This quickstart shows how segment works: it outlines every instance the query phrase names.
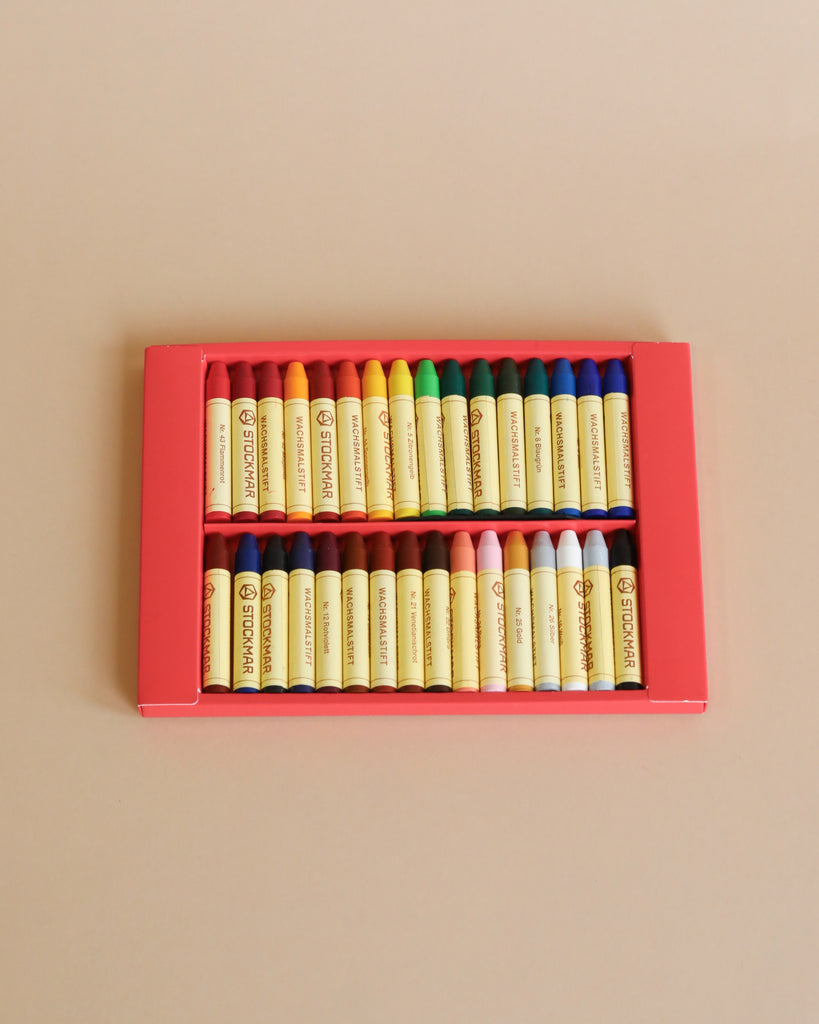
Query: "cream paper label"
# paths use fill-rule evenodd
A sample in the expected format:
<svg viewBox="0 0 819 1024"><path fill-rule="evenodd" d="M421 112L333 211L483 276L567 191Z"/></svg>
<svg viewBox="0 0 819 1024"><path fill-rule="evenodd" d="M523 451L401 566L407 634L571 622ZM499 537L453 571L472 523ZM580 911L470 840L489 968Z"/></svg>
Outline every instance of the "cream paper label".
<svg viewBox="0 0 819 1024"><path fill-rule="evenodd" d="M607 455L608 508L619 506L633 507L632 461L631 454L630 404L628 395L613 392L606 395L604 401L605 439Z"/></svg>
<svg viewBox="0 0 819 1024"><path fill-rule="evenodd" d="M425 687L441 685L451 687L452 683L452 647L450 593L450 573L443 569L434 569L423 573L424 669Z"/></svg>
<svg viewBox="0 0 819 1024"><path fill-rule="evenodd" d="M284 403L286 488L287 514L305 514L312 517L313 509L311 454L309 412L309 402L305 399L290 399Z"/></svg>
<svg viewBox="0 0 819 1024"><path fill-rule="evenodd" d="M638 595L636 570L630 566L618 566L611 570L611 590L613 610L615 674L615 685L626 682L635 682L642 683Z"/></svg>
<svg viewBox="0 0 819 1024"><path fill-rule="evenodd" d="M363 401L363 440L367 512L370 517L377 513L392 519L394 512L392 466L388 407L387 400L379 396L370 396Z"/></svg>
<svg viewBox="0 0 819 1024"><path fill-rule="evenodd" d="M588 677L590 688L613 689L615 668L614 663L612 608L610 572L605 566L590 566L584 569L585 616L588 652L587 663Z"/></svg>
<svg viewBox="0 0 819 1024"><path fill-rule="evenodd" d="M579 445L578 440L577 400L574 396L561 395L551 399L551 409L555 510L580 509Z"/></svg>
<svg viewBox="0 0 819 1024"><path fill-rule="evenodd" d="M470 421L474 508L476 513L491 511L496 512L500 509L500 485L498 455L497 416L496 402L492 397L480 396L470 400Z"/></svg>
<svg viewBox="0 0 819 1024"><path fill-rule="evenodd" d="M421 513L437 512L445 514L447 509L445 457L443 435L443 423L440 400L425 395L415 401L418 444Z"/></svg>
<svg viewBox="0 0 819 1024"><path fill-rule="evenodd" d="M557 569L558 611L558 630L561 671L561 689L588 689L587 656L587 646L584 599L584 583L581 570L573 568Z"/></svg>
<svg viewBox="0 0 819 1024"><path fill-rule="evenodd" d="M369 578L366 570L349 570L342 575L343 654L342 665L342 682L344 688L352 685L370 687L369 626Z"/></svg>
<svg viewBox="0 0 819 1024"><path fill-rule="evenodd" d="M232 401L232 483L233 515L250 512L258 516L259 508L259 499L257 473L257 403L253 398L240 398Z"/></svg>
<svg viewBox="0 0 819 1024"><path fill-rule="evenodd" d="M341 514L357 512L366 514L367 509L364 470L363 447L363 413L361 400L351 397L344 397L336 402L337 434L339 453L338 464Z"/></svg>
<svg viewBox="0 0 819 1024"><path fill-rule="evenodd" d="M444 438L446 476L447 509L449 513L458 510L474 511L469 413L466 399L459 395L451 395L442 400L443 432Z"/></svg>
<svg viewBox="0 0 819 1024"><path fill-rule="evenodd" d="M246 688L261 689L261 666L260 651L261 629L261 580L258 574L251 572L240 572L234 576L234 593L233 626L234 630L233 689Z"/></svg>
<svg viewBox="0 0 819 1024"><path fill-rule="evenodd" d="M500 480L501 510L517 507L527 509L527 488L524 443L524 408L521 396L514 394L505 394L497 398L498 439Z"/></svg>
<svg viewBox="0 0 819 1024"><path fill-rule="evenodd" d="M408 569L397 573L396 580L397 602L397 679L399 687L410 685L424 686L424 649L423 580L421 571Z"/></svg>
<svg viewBox="0 0 819 1024"><path fill-rule="evenodd" d="M467 571L453 572L450 577L451 596L453 670L453 690L475 691L479 690L479 655L478 634L477 579L475 574Z"/></svg>
<svg viewBox="0 0 819 1024"><path fill-rule="evenodd" d="M577 400L579 438L581 512L599 511L605 513L607 508L606 455L602 399L597 396L583 396Z"/></svg>
<svg viewBox="0 0 819 1024"><path fill-rule="evenodd" d="M396 611L396 580L395 573L385 570L376 570L370 574L369 584L370 590L370 661L371 683L372 687L383 685L397 687L397 634Z"/></svg>
<svg viewBox="0 0 819 1024"><path fill-rule="evenodd" d="M403 516L418 516L420 509L419 473L415 417L415 404L413 398L407 395L397 395L390 398L389 404L394 486L394 509L396 517Z"/></svg>
<svg viewBox="0 0 819 1024"><path fill-rule="evenodd" d="M318 399L310 402L312 460L313 514L330 513L338 516L340 512L338 465L338 451L336 427L336 403L328 399Z"/></svg>
<svg viewBox="0 0 819 1024"><path fill-rule="evenodd" d="M307 685L313 687L315 682L314 631L315 609L315 577L312 571L304 569L290 571L288 578L289 590L289 651L290 687L297 685Z"/></svg>
<svg viewBox="0 0 819 1024"><path fill-rule="evenodd" d="M230 571L223 569L208 569L204 575L202 687L221 685L230 688Z"/></svg>
<svg viewBox="0 0 819 1024"><path fill-rule="evenodd" d="M507 655L507 689L512 690L532 690L534 683L532 643L531 596L529 571L522 569L509 569L504 574L505 616L505 628Z"/></svg>
<svg viewBox="0 0 819 1024"><path fill-rule="evenodd" d="M281 686L286 689L289 684L288 655L289 642L288 629L288 574L280 570L269 570L262 575L261 648L261 682L262 688L269 686Z"/></svg>
<svg viewBox="0 0 819 1024"><path fill-rule="evenodd" d="M315 588L316 599L315 634L316 685L342 687L342 647L341 602L342 584L340 572L326 571L316 575Z"/></svg>
<svg viewBox="0 0 819 1024"><path fill-rule="evenodd" d="M488 569L477 572L479 655L480 689L485 690L502 691L507 689L507 664L503 578L500 572Z"/></svg>
<svg viewBox="0 0 819 1024"><path fill-rule="evenodd" d="M526 459L527 510L545 509L551 511L554 507L554 500L550 400L547 395L528 395L524 401L524 427Z"/></svg>
<svg viewBox="0 0 819 1024"><path fill-rule="evenodd" d="M231 404L228 399L216 398L206 402L206 456L205 513L221 513L232 514L232 488L231 465L232 461L231 438Z"/></svg>
<svg viewBox="0 0 819 1024"><path fill-rule="evenodd" d="M281 398L269 397L258 401L259 486L260 492L259 507L260 513L271 512L286 512L285 470L284 415L284 405Z"/></svg>
<svg viewBox="0 0 819 1024"><path fill-rule="evenodd" d="M546 566L533 569L531 573L533 653L534 682L536 689L560 689L560 656L558 639L557 588L556 572L553 568Z"/></svg>

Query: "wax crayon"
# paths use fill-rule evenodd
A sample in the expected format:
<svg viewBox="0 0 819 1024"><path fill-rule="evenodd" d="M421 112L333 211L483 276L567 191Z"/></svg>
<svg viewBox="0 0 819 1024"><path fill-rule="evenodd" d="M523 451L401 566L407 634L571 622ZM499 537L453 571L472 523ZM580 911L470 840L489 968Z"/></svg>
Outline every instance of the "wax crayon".
<svg viewBox="0 0 819 1024"><path fill-rule="evenodd" d="M487 518L498 516L500 509L500 484L498 454L497 415L494 381L487 359L475 359L470 377L470 429L472 462L474 509L478 517Z"/></svg>
<svg viewBox="0 0 819 1024"><path fill-rule="evenodd" d="M633 518L634 512L632 473L630 407L628 382L624 367L619 359L608 360L603 379L603 396L605 431L608 502L608 516L619 518Z"/></svg>
<svg viewBox="0 0 819 1024"><path fill-rule="evenodd" d="M579 365L577 377L577 405L579 448L581 515L585 518L604 518L607 512L606 453L601 379L596 363L590 359L583 359Z"/></svg>
<svg viewBox="0 0 819 1024"><path fill-rule="evenodd" d="M337 539L333 534L325 533L318 538L315 561L315 679L317 692L342 692L342 584L340 551Z"/></svg>
<svg viewBox="0 0 819 1024"><path fill-rule="evenodd" d="M260 520L284 522L286 514L284 410L282 381L278 366L272 362L263 362L257 372L258 406L259 490Z"/></svg>
<svg viewBox="0 0 819 1024"><path fill-rule="evenodd" d="M287 691L289 683L289 608L287 558L282 538L273 534L267 540L262 560L261 665L261 692L276 693Z"/></svg>
<svg viewBox="0 0 819 1024"><path fill-rule="evenodd" d="M507 660L507 688L511 691L532 691L534 686L532 643L531 595L529 565L529 550L521 531L513 530L508 535L503 546L505 625Z"/></svg>
<svg viewBox="0 0 819 1024"><path fill-rule="evenodd" d="M387 383L381 364L377 359L366 361L362 383L363 403L363 441L367 516L370 521L391 520L394 516L394 498Z"/></svg>
<svg viewBox="0 0 819 1024"><path fill-rule="evenodd" d="M230 691L230 631L231 579L229 553L225 539L220 535L211 535L205 540L203 595L203 636L202 691L208 693L225 693Z"/></svg>
<svg viewBox="0 0 819 1024"><path fill-rule="evenodd" d="M526 458L527 511L530 516L541 518L551 516L554 510L554 494L552 460L551 419L548 377L542 358L534 358L529 361L524 378L524 434Z"/></svg>
<svg viewBox="0 0 819 1024"><path fill-rule="evenodd" d="M248 362L236 363L230 372L231 386L232 481L232 496L233 520L240 522L258 520L259 504L257 464L257 416L256 383L252 368Z"/></svg>
<svg viewBox="0 0 819 1024"><path fill-rule="evenodd" d="M372 536L369 557L370 574L369 578L370 608L370 657L371 689L375 692L389 692L397 689L397 636L395 560L393 548L389 536L380 531Z"/></svg>
<svg viewBox="0 0 819 1024"><path fill-rule="evenodd" d="M587 645L587 669L590 690L613 690L615 669L614 660L611 585L608 550L602 533L598 530L591 530L586 536L583 547L585 610Z"/></svg>
<svg viewBox="0 0 819 1024"><path fill-rule="evenodd" d="M452 637L452 671L454 691L473 692L478 691L480 686L479 663L477 585L475 550L470 535L464 531L458 531L453 536L450 552L450 569Z"/></svg>
<svg viewBox="0 0 819 1024"><path fill-rule="evenodd" d="M363 414L361 398L361 383L355 365L352 361L346 360L340 363L336 375L336 403L339 473L340 507L342 522L366 521L367 515L363 449Z"/></svg>
<svg viewBox="0 0 819 1024"><path fill-rule="evenodd" d="M414 383L418 447L421 517L428 518L445 516L447 509L446 474L439 378L433 362L427 358L419 362Z"/></svg>
<svg viewBox="0 0 819 1024"><path fill-rule="evenodd" d="M334 381L328 364L324 361L316 361L310 368L309 379L313 506L313 519L317 522L336 522L340 520L340 495L338 461L337 419Z"/></svg>
<svg viewBox="0 0 819 1024"><path fill-rule="evenodd" d="M472 516L474 509L470 428L465 379L457 360L449 359L443 365L441 376L441 397L446 475L447 514L456 517Z"/></svg>
<svg viewBox="0 0 819 1024"><path fill-rule="evenodd" d="M288 365L284 382L284 412L287 522L305 522L313 520L312 464L310 427L309 390L305 368L301 362L295 361Z"/></svg>
<svg viewBox="0 0 819 1024"><path fill-rule="evenodd" d="M569 359L559 358L554 364L551 381L551 410L555 514L561 517L580 517L580 487L577 406L575 377Z"/></svg>
<svg viewBox="0 0 819 1024"><path fill-rule="evenodd" d="M402 359L395 359L391 366L388 383L390 427L394 489L394 514L396 520L419 517L420 513L420 502L418 458L413 381L407 362Z"/></svg>
<svg viewBox="0 0 819 1024"><path fill-rule="evenodd" d="M425 690L435 692L443 692L452 690L452 648L449 553L442 534L438 531L427 533L422 559L423 576L424 636L424 668Z"/></svg>
<svg viewBox="0 0 819 1024"><path fill-rule="evenodd" d="M530 571L532 603L533 659L535 691L559 691L561 687L557 597L556 565L554 546L548 532L538 531L534 537L530 553Z"/></svg>
<svg viewBox="0 0 819 1024"><path fill-rule="evenodd" d="M258 545L254 536L250 534L243 534L240 538L235 557L234 573L233 642L233 691L242 693L259 692L261 685L261 560Z"/></svg>
<svg viewBox="0 0 819 1024"><path fill-rule="evenodd" d="M424 688L425 630L424 621L422 560L418 537L413 533L408 532L399 535L396 551L397 658L397 681L399 690L405 692L421 692Z"/></svg>
<svg viewBox="0 0 819 1024"><path fill-rule="evenodd" d="M481 534L476 553L479 640L479 667L481 691L505 691L507 687L507 659L506 648L502 553L497 534L488 529Z"/></svg>
<svg viewBox="0 0 819 1024"><path fill-rule="evenodd" d="M366 692L370 686L369 625L369 584L366 546L360 534L350 534L345 539L342 564L343 639L342 686L345 692Z"/></svg>
<svg viewBox="0 0 819 1024"><path fill-rule="evenodd" d="M315 593L314 554L309 535L304 532L298 532L293 535L288 559L289 565L288 587L289 593L289 654L290 692L312 692L315 688L315 645L314 641Z"/></svg>
<svg viewBox="0 0 819 1024"><path fill-rule="evenodd" d="M497 407L501 510L502 515L510 517L523 517L527 509L527 489L524 438L524 408L521 378L515 362L512 358L504 358L499 367L497 383Z"/></svg>
<svg viewBox="0 0 819 1024"><path fill-rule="evenodd" d="M615 690L633 690L644 689L642 674L640 646L640 624L636 550L631 535L625 530L616 530L613 536L609 559L611 578L615 672Z"/></svg>
<svg viewBox="0 0 819 1024"><path fill-rule="evenodd" d="M229 522L232 515L232 492L231 389L229 374L223 362L213 362L209 369L206 382L206 412L205 433L206 439L205 482L205 521L210 522Z"/></svg>
<svg viewBox="0 0 819 1024"><path fill-rule="evenodd" d="M562 690L588 690L587 655L582 552L577 536L573 531L566 530L561 533L556 552L558 607L558 634L559 640Z"/></svg>

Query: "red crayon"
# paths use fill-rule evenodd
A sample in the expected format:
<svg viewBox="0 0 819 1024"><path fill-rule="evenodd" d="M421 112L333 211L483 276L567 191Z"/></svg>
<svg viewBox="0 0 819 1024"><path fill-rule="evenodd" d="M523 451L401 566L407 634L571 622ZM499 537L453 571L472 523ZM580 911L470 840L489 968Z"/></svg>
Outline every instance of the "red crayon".
<svg viewBox="0 0 819 1024"><path fill-rule="evenodd" d="M317 522L336 522L340 520L339 480L336 400L334 383L328 364L324 361L317 361L311 366L309 374L310 419L313 489L313 519Z"/></svg>
<svg viewBox="0 0 819 1024"><path fill-rule="evenodd" d="M245 361L235 364L230 373L231 387L233 462L233 485L232 489L233 519L238 522L258 521L259 504L257 458L257 417L256 382L251 365Z"/></svg>
<svg viewBox="0 0 819 1024"><path fill-rule="evenodd" d="M409 532L399 535L396 553L396 581L398 690L404 692L421 692L424 688L424 630L422 556L417 534Z"/></svg>
<svg viewBox="0 0 819 1024"><path fill-rule="evenodd" d="M370 666L371 688L373 692L391 692L397 689L397 627L395 557L389 536L384 531L373 534L369 555L370 569L369 585L370 597Z"/></svg>
<svg viewBox="0 0 819 1024"><path fill-rule="evenodd" d="M338 447L338 465L341 520L349 522L366 521L367 517L363 452L363 420L361 382L355 364L349 360L340 362L336 376L336 404Z"/></svg>
<svg viewBox="0 0 819 1024"><path fill-rule="evenodd" d="M342 564L342 613L343 643L342 685L345 692L367 692L370 686L369 631L369 585L367 551L363 538L358 534L349 534L345 540Z"/></svg>
<svg viewBox="0 0 819 1024"><path fill-rule="evenodd" d="M261 364L257 372L258 407L259 508L261 521L282 522L286 520L285 479L285 462L282 378L278 366L270 361Z"/></svg>
<svg viewBox="0 0 819 1024"><path fill-rule="evenodd" d="M206 538L204 558L202 690L207 693L230 693L230 631L231 587L230 558L225 538L220 535L212 535Z"/></svg>
<svg viewBox="0 0 819 1024"><path fill-rule="evenodd" d="M230 522L232 514L232 478L231 463L232 457L231 434L231 390L229 374L223 362L213 362L209 369L206 382L206 449L205 522Z"/></svg>

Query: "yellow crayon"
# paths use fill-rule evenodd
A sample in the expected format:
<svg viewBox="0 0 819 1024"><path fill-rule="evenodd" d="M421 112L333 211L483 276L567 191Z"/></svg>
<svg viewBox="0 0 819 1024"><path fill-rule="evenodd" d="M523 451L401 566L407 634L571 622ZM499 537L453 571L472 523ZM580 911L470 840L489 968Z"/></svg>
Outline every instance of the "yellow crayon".
<svg viewBox="0 0 819 1024"><path fill-rule="evenodd" d="M420 515L420 500L418 459L413 382L407 362L402 359L395 359L392 364L388 380L390 425L393 465L394 493L394 513L396 519L415 518Z"/></svg>
<svg viewBox="0 0 819 1024"><path fill-rule="evenodd" d="M381 364L378 360L371 359L366 362L362 381L363 409L363 442L367 515L369 520L391 520L394 516L394 497L387 384Z"/></svg>

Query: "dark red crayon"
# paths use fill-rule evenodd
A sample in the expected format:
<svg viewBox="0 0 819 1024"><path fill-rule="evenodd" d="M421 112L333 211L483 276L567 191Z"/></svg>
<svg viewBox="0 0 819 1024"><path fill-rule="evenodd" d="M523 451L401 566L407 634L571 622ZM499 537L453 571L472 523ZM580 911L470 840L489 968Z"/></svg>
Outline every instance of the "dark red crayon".
<svg viewBox="0 0 819 1024"><path fill-rule="evenodd" d="M361 382L354 362L345 359L339 364L336 374L336 392L339 462L340 503L342 508L341 519L349 522L367 520L364 482L362 420L362 399ZM352 510L348 509L351 504L357 506Z"/></svg>
<svg viewBox="0 0 819 1024"><path fill-rule="evenodd" d="M389 535L385 532L378 532L372 535L369 554L369 570L371 575L376 572L383 571L392 574L392 586L387 588L385 608L379 611L371 588L370 609L371 637L371 679L382 679L386 677L391 681L371 686L372 692L394 692L397 688L397 638L395 634L396 612L395 568L395 554ZM373 623L379 621L376 617L382 615L390 634L386 638L386 651L388 664L385 668L381 663L382 647L372 643L373 633Z"/></svg>
<svg viewBox="0 0 819 1024"><path fill-rule="evenodd" d="M283 402L283 386L278 364L268 361L261 364L257 371L257 395L259 404L265 399L273 398ZM271 509L261 512L260 521L279 522L284 522L286 518L285 510ZM259 456L260 470L259 474L261 478L261 465L265 456L262 450L262 441L260 436ZM270 473L275 471L276 464L271 456L271 462ZM284 479L279 484L284 492ZM283 432L280 442L283 446ZM261 419L261 409L259 413Z"/></svg>
<svg viewBox="0 0 819 1024"><path fill-rule="evenodd" d="M345 538L342 560L342 619L345 651L348 643L355 646L356 629L353 623L348 622L343 610L348 607L354 616L358 615L363 616L366 625L369 619L368 610L369 605L368 588L366 576L362 582L360 572L368 573L368 562L366 546L362 536L354 532ZM357 665L369 665L369 645L368 628L364 628L367 649L359 659L357 650L353 649L350 666L345 652L343 672L355 674ZM353 683L342 686L345 693L360 693L369 692L369 686L362 683ZM369 674L368 669L364 669L358 673L358 678L368 678ZM354 575L344 578L348 572Z"/></svg>
<svg viewBox="0 0 819 1024"><path fill-rule="evenodd" d="M231 522L231 490L232 483L231 462L232 455L230 426L231 422L230 410L231 392L230 378L225 363L215 362L210 365L206 381L206 522ZM223 505L222 510L207 509L213 503ZM220 443L224 454L220 460ZM217 405L209 406L215 399ZM230 507L230 511L226 511L224 507Z"/></svg>
<svg viewBox="0 0 819 1024"><path fill-rule="evenodd" d="M435 608L442 609L440 600L435 603L435 595L427 588L432 585L425 575L435 570L442 570L448 574L450 569L449 552L443 535L438 531L431 531L427 536L424 549L422 563L425 576L425 592L424 601L426 609L428 600L432 609L431 620L425 623L425 644L435 644L438 631L442 630L438 640L442 640L444 635L442 628L443 616L436 615ZM451 685L433 684L426 686L427 692L447 692L452 689ZM447 614L449 611L449 581L448 576L443 590L443 601ZM426 662L428 672L430 663L428 658ZM436 578L436 587L440 582L440 578ZM451 677L451 664L448 672ZM439 590L436 595L440 597Z"/></svg>
<svg viewBox="0 0 819 1024"><path fill-rule="evenodd" d="M231 400L234 407L234 417L236 404L240 400L252 400L254 405L252 410L245 409L240 415L248 418L247 422L242 421L244 429L256 428L257 411L255 405L257 397L256 380L250 362L240 361L233 366L230 371L231 389ZM233 481L233 501L234 505L233 522L249 522L258 521L258 512L244 510L236 511L237 504L250 497L250 492L243 474L246 467L236 454L242 447L234 436ZM254 433L253 448L253 490L258 510L258 474L256 441ZM237 434L237 426L234 418L233 432ZM252 414L252 423L249 418Z"/></svg>
<svg viewBox="0 0 819 1024"><path fill-rule="evenodd" d="M322 490L321 471L321 444L314 441L314 431L319 430L330 431L332 435L332 470L334 495L331 500L339 507L338 448L336 429L336 390L328 362L319 360L313 363L309 369L308 374L310 405L311 441L314 445L312 456L314 479L313 487L314 513L314 522L338 522L341 518L340 513L320 508ZM332 415L332 425L321 427L322 418L316 424L315 417L317 407L320 415ZM315 402L321 402L320 406L314 406ZM326 403L333 403L329 408Z"/></svg>
<svg viewBox="0 0 819 1024"><path fill-rule="evenodd" d="M230 574L231 567L229 551L225 538L221 535L210 535L205 542L204 562L205 584L205 634L203 675L205 679L214 674L230 679L230 579L224 580L207 576L211 570L223 570ZM230 693L230 685L210 684L203 686L203 693ZM217 591L221 585L222 593ZM208 609L209 602L213 606Z"/></svg>
<svg viewBox="0 0 819 1024"><path fill-rule="evenodd" d="M329 680L321 685L317 685L316 692L341 692L342 666L341 631L334 633L339 643L328 645L330 649L326 649L327 636L325 632L327 624L340 623L342 611L341 600L341 559L338 541L333 534L325 533L318 538L315 560L315 637L316 681Z"/></svg>
<svg viewBox="0 0 819 1024"><path fill-rule="evenodd" d="M421 550L417 535L408 531L400 535L397 542L396 555L396 571L397 579L401 572L410 570L417 573L417 587L420 598L422 591L422 559ZM423 659L424 655L423 632L423 616L422 601L419 600L419 606L417 611L419 627L418 632L418 647L420 658L420 678L423 679ZM398 687L399 692L422 692L424 688L421 684L407 683ZM406 607L402 608L399 600L397 614L400 622L402 616L409 615L409 611ZM399 659L399 680L402 676L401 665L402 653L399 646L398 655Z"/></svg>

